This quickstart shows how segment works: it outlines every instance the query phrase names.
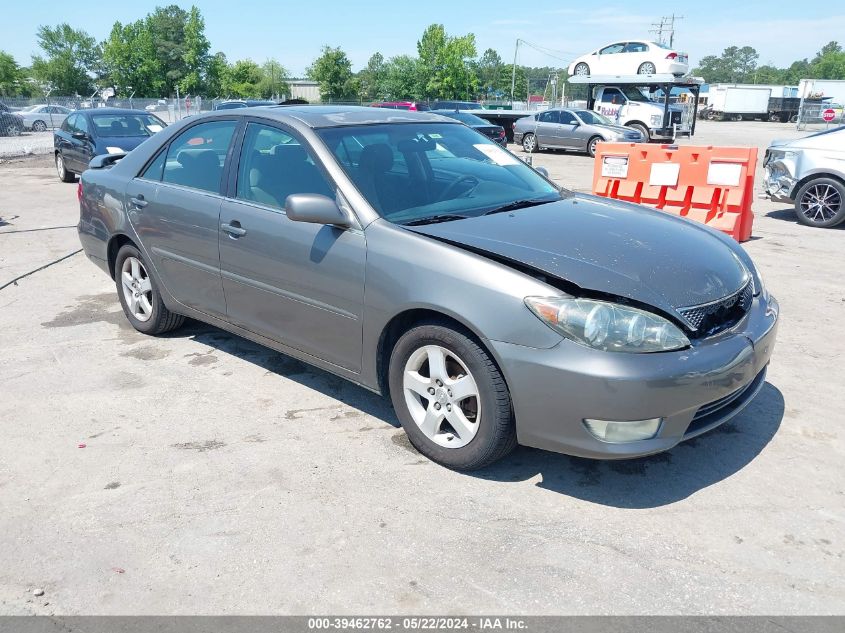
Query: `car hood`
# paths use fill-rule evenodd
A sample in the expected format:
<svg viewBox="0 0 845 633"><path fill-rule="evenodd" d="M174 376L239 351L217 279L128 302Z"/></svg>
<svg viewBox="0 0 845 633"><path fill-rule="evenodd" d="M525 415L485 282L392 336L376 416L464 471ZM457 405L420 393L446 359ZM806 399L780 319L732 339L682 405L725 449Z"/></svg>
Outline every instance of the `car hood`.
<svg viewBox="0 0 845 633"><path fill-rule="evenodd" d="M751 277L751 273L729 246L703 226L646 207L578 194L562 200L511 212L406 228L419 233L525 266L574 284L582 289L623 297L678 315L678 308L703 304L728 296L743 287Z"/></svg>
<svg viewBox="0 0 845 633"><path fill-rule="evenodd" d="M102 148L104 150L108 147L114 147L119 148L124 151L128 152L134 149L143 142L152 137L145 135L144 136L130 137L106 137L98 139L98 148Z"/></svg>
<svg viewBox="0 0 845 633"><path fill-rule="evenodd" d="M633 128L619 125L610 125L604 124L600 125L590 125L600 130L608 130L618 134L622 134L634 132Z"/></svg>

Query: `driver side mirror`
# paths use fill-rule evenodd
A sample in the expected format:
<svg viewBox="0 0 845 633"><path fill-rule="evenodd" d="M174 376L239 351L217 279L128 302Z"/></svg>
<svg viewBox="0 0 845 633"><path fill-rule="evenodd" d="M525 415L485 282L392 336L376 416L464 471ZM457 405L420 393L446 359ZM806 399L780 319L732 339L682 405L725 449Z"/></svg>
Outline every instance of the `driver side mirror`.
<svg viewBox="0 0 845 633"><path fill-rule="evenodd" d="M546 178L548 179L550 178L548 170L545 167L541 166L536 166L538 167L534 167L535 171L536 171Z"/></svg>
<svg viewBox="0 0 845 633"><path fill-rule="evenodd" d="M77 131L72 133L72 137L79 140L86 140L88 137L86 133L81 131Z"/></svg>
<svg viewBox="0 0 845 633"><path fill-rule="evenodd" d="M294 221L336 226L342 228L349 228L351 224L349 219L333 200L326 196L318 194L293 194L286 197L285 211L289 219Z"/></svg>

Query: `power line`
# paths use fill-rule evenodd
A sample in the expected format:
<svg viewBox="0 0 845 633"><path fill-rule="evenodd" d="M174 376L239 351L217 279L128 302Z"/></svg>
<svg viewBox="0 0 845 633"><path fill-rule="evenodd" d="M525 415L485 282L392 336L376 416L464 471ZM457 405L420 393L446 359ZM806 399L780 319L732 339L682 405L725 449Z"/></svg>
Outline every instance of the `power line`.
<svg viewBox="0 0 845 633"><path fill-rule="evenodd" d="M669 47L674 47L675 21L683 19L686 17L673 14L670 16L662 16L659 22L651 24L653 28L648 31L657 35L657 41L662 44L666 43L664 36L664 32L668 34L669 41L668 42Z"/></svg>

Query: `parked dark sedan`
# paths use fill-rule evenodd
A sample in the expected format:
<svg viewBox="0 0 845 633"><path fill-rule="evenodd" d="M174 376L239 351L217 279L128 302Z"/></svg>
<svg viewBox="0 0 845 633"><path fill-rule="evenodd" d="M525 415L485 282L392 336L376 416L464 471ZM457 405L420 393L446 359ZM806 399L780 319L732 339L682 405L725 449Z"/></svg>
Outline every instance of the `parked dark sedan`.
<svg viewBox="0 0 845 633"><path fill-rule="evenodd" d="M507 140L505 131L503 127L491 123L473 114L462 112L455 110L432 110L432 114L437 114L451 118L461 122L486 136L503 147L507 145Z"/></svg>
<svg viewBox="0 0 845 633"><path fill-rule="evenodd" d="M120 154L130 151L167 126L161 119L145 111L113 108L95 108L72 112L54 133L54 151L56 168L59 178L64 182L73 182L76 175L87 169L90 161L96 156L106 154Z"/></svg>
<svg viewBox="0 0 845 633"><path fill-rule="evenodd" d="M187 315L256 341L388 396L413 445L431 459L455 469L477 469L506 455L517 443L592 458L626 458L660 452L728 421L747 405L763 386L775 339L778 309L745 250L728 237L705 226L654 209L563 190L491 140L462 124L435 115L374 108L289 105L214 112L181 120L123 158L104 156L94 159L81 180L79 236L87 256L113 278L125 316L136 330L153 336L179 327ZM222 397L221 415L240 413L238 398ZM326 427L326 441L339 441Z"/></svg>
<svg viewBox="0 0 845 633"><path fill-rule="evenodd" d="M277 105L277 103L273 101L263 100L253 100L230 100L221 102L214 105L214 110L221 110L236 109L259 106L268 106Z"/></svg>
<svg viewBox="0 0 845 633"><path fill-rule="evenodd" d="M25 123L21 117L11 112L5 111L0 111L0 136L19 136L25 129Z"/></svg>

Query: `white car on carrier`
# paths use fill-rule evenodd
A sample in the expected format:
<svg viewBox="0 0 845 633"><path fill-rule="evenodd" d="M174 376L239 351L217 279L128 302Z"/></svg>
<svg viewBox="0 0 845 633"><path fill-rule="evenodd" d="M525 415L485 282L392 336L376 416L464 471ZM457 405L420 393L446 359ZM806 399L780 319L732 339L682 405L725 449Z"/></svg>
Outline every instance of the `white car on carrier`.
<svg viewBox="0 0 845 633"><path fill-rule="evenodd" d="M579 57L572 62L568 69L569 74L582 76L593 75L622 75L641 74L645 75L664 74L683 76L689 72L688 55L657 42L642 40L616 42L600 48L593 52Z"/></svg>

